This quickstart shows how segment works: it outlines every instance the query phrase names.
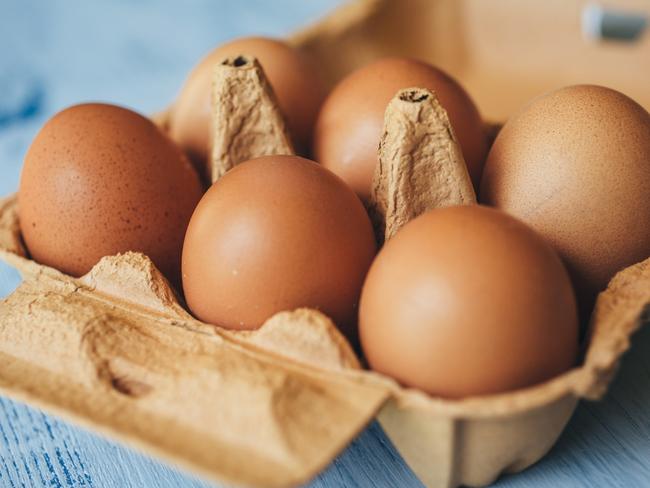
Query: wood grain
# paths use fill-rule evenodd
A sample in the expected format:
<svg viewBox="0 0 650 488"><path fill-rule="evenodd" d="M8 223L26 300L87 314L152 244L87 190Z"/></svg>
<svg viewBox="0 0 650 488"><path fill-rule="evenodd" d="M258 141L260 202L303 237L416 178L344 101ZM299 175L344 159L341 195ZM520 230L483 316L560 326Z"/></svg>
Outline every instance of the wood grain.
<svg viewBox="0 0 650 488"><path fill-rule="evenodd" d="M199 0L189 3L166 0L155 2L86 2L78 0L4 2L0 20L0 194L9 194L17 187L22 158L34 134L47 118L65 105L89 99L100 99L131 106L147 114L165 106L175 95L189 68L211 47L228 38L249 33L281 35L321 15L342 0L291 0L231 2L224 0ZM495 487L650 487L650 326L638 333L609 394L601 403L582 403L556 447L540 462L523 473L502 478ZM142 455L12 401L0 397L0 487L162 487L206 488L213 486ZM340 486L418 487L422 486L404 463L376 422L363 432L337 460L308 486L312 488L330 488ZM9 293L20 280L14 271L0 263L0 297Z"/></svg>

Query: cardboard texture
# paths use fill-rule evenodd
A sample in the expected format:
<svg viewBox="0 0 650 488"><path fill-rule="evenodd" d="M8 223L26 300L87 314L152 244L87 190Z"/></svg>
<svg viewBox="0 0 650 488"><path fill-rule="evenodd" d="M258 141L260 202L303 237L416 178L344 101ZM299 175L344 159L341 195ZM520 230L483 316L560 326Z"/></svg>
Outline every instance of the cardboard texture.
<svg viewBox="0 0 650 488"><path fill-rule="evenodd" d="M85 277L73 278L30 260L21 241L16 196L0 200L0 257L20 270L25 280L14 293L0 302L0 393L27 402L216 479L239 485L280 487L301 485L322 470L375 415L412 469L428 487L488 484L503 472L516 472L539 460L555 442L581 397L595 401L604 394L622 356L650 308L650 258L619 273L599 298L592 319L583 364L543 384L504 394L451 401L402 388L389 378L361 369L352 349L327 317L313 310L286 311L270 318L259 331L232 332L192 319L167 282L145 255L131 253L103 258ZM346 5L339 12L293 38L294 43L314 55L331 81L372 56L401 52L420 39L415 55L426 51L434 62L441 49L459 50L449 41L442 47L425 43L428 36L457 35L449 23L465 21L453 2L406 1L420 10L399 9L389 0L363 0ZM247 59L215 68L213 178L246 158L292 150L281 113L257 62ZM428 162L417 170L426 175L449 171L441 186L453 185L455 193L434 193L399 218L406 220L431 205L472 201L457 146L446 116L429 92L425 99L394 100L387 114L381 162L394 170L384 189L397 183L411 160ZM390 201L411 197L418 188L403 190L395 185ZM409 120L422 113L426 129L417 130ZM162 112L155 119L164 128L169 113ZM424 33L420 18L433 22ZM457 2L468 8L473 2Z"/></svg>
<svg viewBox="0 0 650 488"><path fill-rule="evenodd" d="M427 89L409 88L397 93L386 109L383 133L379 148L379 163L375 170L369 208L379 242L389 239L407 222L430 209L449 206L476 203L476 197L461 150L445 110L441 107L435 94Z"/></svg>
<svg viewBox="0 0 650 488"><path fill-rule="evenodd" d="M0 391L217 479L250 486L294 486L315 476L379 411L379 421L412 468L428 486L484 485L503 471L519 471L540 458L553 445L580 398L598 399L605 391L617 365L650 302L650 258L619 273L598 300L584 365L541 385L510 393L455 401L431 398L421 392L405 389L375 373L359 370L355 355L329 319L317 312L305 309L277 314L256 332L231 332L195 320L181 307L168 283L145 256L135 253L104 258L84 277L75 279L29 260L20 245L16 199L12 196L0 203L0 257L18 267L26 281L0 304Z"/></svg>
<svg viewBox="0 0 650 488"><path fill-rule="evenodd" d="M20 270L26 270L25 280L16 291L0 304L0 391L132 444L225 482L256 486L292 486L305 482L324 467L361 430L389 395L385 386L366 384L326 374L327 368L358 367L333 326L323 317L329 336L323 335L318 316L304 320L299 313L275 315L260 331L271 333L291 328L297 344L303 344L302 363L264 352L256 345L268 343L253 336L250 346L244 336L239 340L194 320L179 305L167 282L144 255L133 253L105 258L79 280L24 259L15 260ZM308 354L318 354L318 369L308 367ZM282 352L285 334L275 338L275 346Z"/></svg>
<svg viewBox="0 0 650 488"><path fill-rule="evenodd" d="M215 67L213 79L212 100L213 119L212 138L213 145L211 161L208 170L208 180L214 182L237 163L265 155L295 154L284 118L278 107L274 93L264 74L256 58L242 55L234 58L230 58Z"/></svg>

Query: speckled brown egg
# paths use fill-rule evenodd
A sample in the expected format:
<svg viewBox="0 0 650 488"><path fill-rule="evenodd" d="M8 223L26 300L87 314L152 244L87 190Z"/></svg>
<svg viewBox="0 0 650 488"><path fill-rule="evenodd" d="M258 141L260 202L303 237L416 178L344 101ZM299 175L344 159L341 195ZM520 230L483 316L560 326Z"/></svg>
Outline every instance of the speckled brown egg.
<svg viewBox="0 0 650 488"><path fill-rule="evenodd" d="M292 136L299 152L303 153L310 146L314 123L325 93L322 83L312 62L299 51L280 40L258 37L247 37L228 42L209 53L192 71L179 94L172 111L169 128L170 135L191 158L195 163L200 164L208 160L210 147L210 122L211 79L214 66L230 56L251 55L258 59L276 95L280 108L285 116Z"/></svg>
<svg viewBox="0 0 650 488"><path fill-rule="evenodd" d="M186 157L150 120L130 110L112 105L92 103L73 106L58 113L45 124L32 143L26 155L19 188L19 207L21 231L30 254L36 261L75 276L85 274L101 257L127 251L138 251L147 254L170 280L179 283L181 250L185 231L193 210L201 196L202 190L197 176Z"/></svg>
<svg viewBox="0 0 650 488"><path fill-rule="evenodd" d="M603 289L616 272L650 256L650 209L647 184L650 180L650 116L647 111L625 95L604 87L583 85L564 88L537 98L510 120L497 137L486 164L480 195L482 201L511 213L529 224L550 242L565 261L576 286L583 319L587 319L597 293Z"/></svg>
<svg viewBox="0 0 650 488"><path fill-rule="evenodd" d="M252 160L237 166L214 184L203 197L192 216L183 248L183 287L189 308L201 320L232 329L255 329L276 312L303 307L315 308L329 315L351 339L355 334L357 306L363 281L375 253L375 243L371 225L363 206L354 193L338 177L314 162L295 156L269 156Z"/></svg>
<svg viewBox="0 0 650 488"><path fill-rule="evenodd" d="M576 361L578 338L576 302L568 275L560 259L548 244L526 225L501 211L474 205L439 209L428 212L408 223L380 251L368 274L362 293L359 322L361 342L369 364L375 370L393 377L406 386L416 387L436 396L452 398L498 393L529 386L545 381L571 368Z"/></svg>
<svg viewBox="0 0 650 488"><path fill-rule="evenodd" d="M481 118L477 109L470 97L455 80L442 71L426 63L406 58L385 58L358 69L340 82L325 100L316 123L314 139L314 156L317 161L343 178L364 201L368 199L378 155L378 147L383 129L384 116L387 105L400 89L414 87L426 88L435 92L442 106L446 109L462 150L470 175L475 186L479 183L487 149L486 139Z"/></svg>

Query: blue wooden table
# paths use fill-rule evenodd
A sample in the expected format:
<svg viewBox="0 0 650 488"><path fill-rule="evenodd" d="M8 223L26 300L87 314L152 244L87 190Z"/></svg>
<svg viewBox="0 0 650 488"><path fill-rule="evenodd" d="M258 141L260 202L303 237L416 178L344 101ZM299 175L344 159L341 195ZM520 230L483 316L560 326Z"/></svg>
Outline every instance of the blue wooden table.
<svg viewBox="0 0 650 488"><path fill-rule="evenodd" d="M129 106L146 113L158 110L174 97L186 73L202 54L225 39L246 34L282 35L329 10L341 0L210 1L204 0L185 2L142 0L133 3L122 0L95 2L76 0L1 0L0 5L0 195L16 191L22 158L31 140L45 120L64 106L82 101L101 100ZM607 398L603 402L582 404L556 446L548 456L526 472L501 479L495 486L508 487L618 486L623 487L650 487L650 326L635 336L634 344ZM0 397L0 487L179 487L208 487L215 486L23 405ZM310 487L356 486L421 487L377 424L371 425ZM19 283L17 272L0 264L0 297L9 294Z"/></svg>

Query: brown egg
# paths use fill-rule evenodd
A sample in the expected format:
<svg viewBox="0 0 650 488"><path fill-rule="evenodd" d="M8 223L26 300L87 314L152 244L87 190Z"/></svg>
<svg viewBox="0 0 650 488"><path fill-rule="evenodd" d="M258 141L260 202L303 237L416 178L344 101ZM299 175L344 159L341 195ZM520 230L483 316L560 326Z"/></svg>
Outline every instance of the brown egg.
<svg viewBox="0 0 650 488"><path fill-rule="evenodd" d="M314 159L343 178L364 201L368 200L377 159L378 147L383 129L384 115L387 105L400 89L414 87L426 88L435 92L441 104L447 111L452 125L457 136L473 182L476 188L480 181L481 173L487 150L486 139L480 115L472 100L458 83L441 70L419 61L403 58L386 58L370 64L357 70L341 81L330 94L324 103L317 120L314 138Z"/></svg>
<svg viewBox="0 0 650 488"><path fill-rule="evenodd" d="M530 225L552 244L564 260L577 288L582 317L585 321L590 313L596 294L603 289L616 272L650 256L650 209L648 193L650 178L650 116L641 106L622 94L604 87L582 85L564 88L537 98L509 121L497 137L486 164L480 195L482 201L511 213Z"/></svg>
<svg viewBox="0 0 650 488"><path fill-rule="evenodd" d="M310 146L314 123L325 93L322 83L311 61L301 53L282 41L259 37L248 37L234 40L219 47L212 51L194 68L182 89L174 105L170 121L169 132L171 137L188 153L194 162L201 163L208 160L210 147L210 123L211 78L214 66L228 57L242 54L255 56L261 64L278 100L279 105L286 118L297 149L302 153Z"/></svg>
<svg viewBox="0 0 650 488"><path fill-rule="evenodd" d="M576 305L569 278L559 258L543 239L522 223L502 212L477 205L439 209L428 212L408 223L380 251L368 274L362 293L359 321L361 344L372 369L393 377L405 385L418 388L437 396L455 398L504 392L540 383L571 368L577 358L578 332Z"/></svg>
<svg viewBox="0 0 650 488"><path fill-rule="evenodd" d="M276 312L303 307L317 308L330 316L349 337L353 338L359 297L362 284L376 250L371 224L362 204L353 192L337 177L314 162L295 156L268 156L246 162L236 167L215 183L202 198L191 219L183 250L183 287L189 308L201 320L234 329L255 329Z"/></svg>
<svg viewBox="0 0 650 488"><path fill-rule="evenodd" d="M148 119L127 109L110 105L93 103L73 106L60 112L47 122L35 138L26 155L20 183L19 196L20 225L23 237L32 257L37 261L75 276L85 274L101 257L127 251L139 251L147 254L169 279L178 283L180 276L180 259L184 233L195 205L199 201L202 191L197 175L181 151Z"/></svg>

